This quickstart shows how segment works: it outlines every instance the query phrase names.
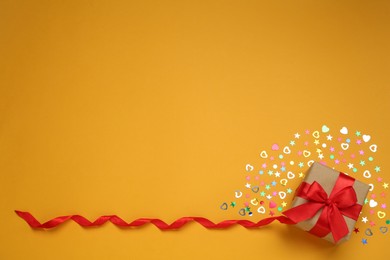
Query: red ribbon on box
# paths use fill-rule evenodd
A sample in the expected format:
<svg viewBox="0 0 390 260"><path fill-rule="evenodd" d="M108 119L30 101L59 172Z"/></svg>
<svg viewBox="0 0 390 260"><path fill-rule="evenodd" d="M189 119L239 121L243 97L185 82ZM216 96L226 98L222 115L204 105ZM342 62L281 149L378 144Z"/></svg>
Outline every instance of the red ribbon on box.
<svg viewBox="0 0 390 260"><path fill-rule="evenodd" d="M300 197L307 200L307 202L283 212L288 218L297 223L311 218L315 216L319 210L323 209L319 218L316 224L309 232L319 237L323 237L331 233L336 243L342 238L347 235L349 231L343 216L348 217L356 221L362 209L362 205L357 204L357 200L356 193L353 187L354 179L342 173L341 172L330 195L328 196L324 189L319 183L315 181L311 184L303 182L297 190L296 196Z"/></svg>

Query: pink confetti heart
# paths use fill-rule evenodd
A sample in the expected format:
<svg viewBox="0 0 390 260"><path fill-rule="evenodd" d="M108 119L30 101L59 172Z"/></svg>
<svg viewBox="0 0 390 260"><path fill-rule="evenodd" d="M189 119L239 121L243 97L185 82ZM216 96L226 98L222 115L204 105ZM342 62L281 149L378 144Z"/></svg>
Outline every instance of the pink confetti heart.
<svg viewBox="0 0 390 260"><path fill-rule="evenodd" d="M278 205L273 201L270 201L269 206L270 208L274 208Z"/></svg>
<svg viewBox="0 0 390 260"><path fill-rule="evenodd" d="M271 148L273 151L279 150L279 145L277 144L273 144Z"/></svg>

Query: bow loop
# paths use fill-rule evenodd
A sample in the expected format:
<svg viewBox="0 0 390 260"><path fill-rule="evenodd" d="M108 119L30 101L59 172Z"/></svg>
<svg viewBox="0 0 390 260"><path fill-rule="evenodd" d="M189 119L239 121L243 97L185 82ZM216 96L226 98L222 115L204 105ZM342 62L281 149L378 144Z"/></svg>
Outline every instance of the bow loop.
<svg viewBox="0 0 390 260"><path fill-rule="evenodd" d="M339 209L347 208L352 206L356 204L357 202L357 198L355 190L350 186L344 188L335 194L331 196L330 200L334 201L333 202L337 207Z"/></svg>
<svg viewBox="0 0 390 260"><path fill-rule="evenodd" d="M327 194L323 188L318 182L314 181L310 186L308 190L306 195L310 201L314 201L316 202L323 203L328 199L328 195Z"/></svg>

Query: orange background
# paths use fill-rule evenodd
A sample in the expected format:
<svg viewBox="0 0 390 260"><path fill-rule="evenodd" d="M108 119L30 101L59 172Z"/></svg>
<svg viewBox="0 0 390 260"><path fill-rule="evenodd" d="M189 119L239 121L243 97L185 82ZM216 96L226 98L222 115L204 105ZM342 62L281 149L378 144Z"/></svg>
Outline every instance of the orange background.
<svg viewBox="0 0 390 260"><path fill-rule="evenodd" d="M16 1L0 0L0 9L0 249L0 259L264 259L339 259L376 257L389 258L388 236L374 236L365 247L356 239L335 247L300 230L275 224L261 230L246 230L238 226L224 231L207 230L193 222L179 232L162 232L150 225L138 230L122 230L110 224L94 229L83 229L71 222L51 231L33 231L12 211L16 209L29 211L42 221L64 214L81 214L92 219L104 214L117 214L127 220L143 217L158 217L170 222L181 216L204 216L216 221L238 216L225 214L218 208L242 180L243 168L247 162L258 158L259 151L277 141L287 141L291 134L306 127L317 128L324 123L333 128L345 125L353 129L362 129L374 135L381 149L376 158L381 162L382 176L389 181L390 127L389 121L390 105L390 3L385 1Z"/></svg>

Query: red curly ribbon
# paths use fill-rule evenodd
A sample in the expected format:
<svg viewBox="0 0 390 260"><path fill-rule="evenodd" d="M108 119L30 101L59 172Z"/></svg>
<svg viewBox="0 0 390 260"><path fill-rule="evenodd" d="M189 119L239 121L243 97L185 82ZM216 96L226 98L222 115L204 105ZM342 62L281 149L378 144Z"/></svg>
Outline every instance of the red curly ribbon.
<svg viewBox="0 0 390 260"><path fill-rule="evenodd" d="M101 216L92 222L80 215L72 215L56 217L42 224L29 213L15 210L16 214L27 222L33 229L48 229L53 228L69 220L72 220L81 226L88 227L100 226L104 224L108 221L117 226L124 227L139 227L149 223L154 225L161 230L172 230L179 229L189 222L195 221L208 229L224 229L236 224L246 228L256 228L270 224L275 220L277 220L281 223L286 224L294 224L296 223L284 216L279 216L263 219L255 223L247 220L227 220L217 223L212 222L206 218L200 217L183 217L176 220L173 223L169 224L159 219L153 218L140 218L128 223L116 215Z"/></svg>
<svg viewBox="0 0 390 260"><path fill-rule="evenodd" d="M37 220L28 212L15 211L17 215L26 221L32 228L39 229L48 229L53 228L69 220L72 220L81 226L88 227L100 226L109 221L117 226L124 227L138 227L149 223L154 225L161 230L172 230L179 229L189 222L194 221L208 229L223 229L228 228L233 225L240 225L246 228L256 228L268 225L276 220L284 224L295 224L311 218L315 216L317 212L323 209L316 225L308 232L322 238L331 232L336 243L342 238L349 233L349 231L344 219L345 216L356 220L361 210L362 205L358 204L356 194L353 188L354 179L342 173L341 173L330 195L327 194L320 184L316 182L310 184L303 182L297 191L296 195L307 200L307 202L283 212L284 216L269 217L256 222L245 220L225 220L219 223L215 223L203 217L182 217L169 224L159 219L153 218L140 218L128 223L116 215L101 216L92 222L80 215L72 215L57 217L42 224Z"/></svg>

